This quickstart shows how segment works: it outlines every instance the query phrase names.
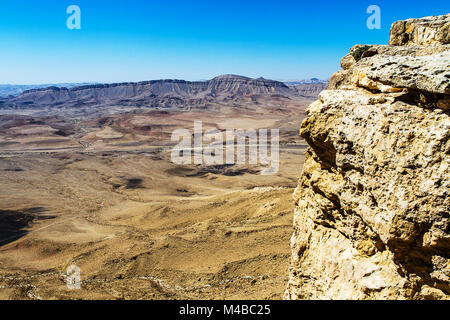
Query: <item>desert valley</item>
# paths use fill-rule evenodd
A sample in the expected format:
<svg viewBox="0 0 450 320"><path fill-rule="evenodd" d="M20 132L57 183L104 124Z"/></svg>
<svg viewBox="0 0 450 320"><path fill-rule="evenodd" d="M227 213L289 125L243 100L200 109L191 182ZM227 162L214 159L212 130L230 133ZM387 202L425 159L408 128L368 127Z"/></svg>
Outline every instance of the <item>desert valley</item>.
<svg viewBox="0 0 450 320"><path fill-rule="evenodd" d="M251 300L450 300L450 14L395 21L392 25L387 45L354 45L340 61L340 68L329 79L285 82L226 74L206 81L163 80L105 84L93 83L44 86L0 85L0 300L118 299L171 300L189 299L212 300L230 299Z"/></svg>
<svg viewBox="0 0 450 320"><path fill-rule="evenodd" d="M290 256L289 239L292 233L293 204L292 194L300 174L306 143L297 135L300 124L305 117L305 109L327 85L317 81L291 86L275 81L228 75L208 81L192 83L175 80L169 80L107 85L87 85L70 89L53 87L30 90L4 99L0 105L0 235L0 298L85 299L281 299L286 286ZM261 167L257 165L177 165L171 162L171 132L180 128L191 130L196 120L202 120L204 130L280 128L280 169L276 175L260 175ZM66 268L72 264L81 268L81 290L69 290L66 285Z"/></svg>

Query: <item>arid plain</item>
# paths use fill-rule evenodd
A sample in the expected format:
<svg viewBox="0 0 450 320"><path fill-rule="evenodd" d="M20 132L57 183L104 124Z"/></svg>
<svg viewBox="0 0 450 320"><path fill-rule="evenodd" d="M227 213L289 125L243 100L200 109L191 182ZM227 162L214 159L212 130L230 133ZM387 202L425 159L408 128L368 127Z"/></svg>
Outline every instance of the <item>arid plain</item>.
<svg viewBox="0 0 450 320"><path fill-rule="evenodd" d="M237 106L212 105L206 110L177 110L109 109L108 114L97 114L84 117L33 110L32 114L9 112L0 118L0 299L281 299L287 283L290 254L289 242L292 232L293 206L292 195L301 171L306 143L297 135L306 108L312 99L291 100L274 97L262 104L250 100ZM215 128L221 130L237 128L247 129L280 128L280 169L276 175L260 175L261 166L247 165L205 166L201 165L176 165L171 162L171 134L177 127L192 130L195 120L202 120L204 129ZM77 265L81 270L81 290L69 290L66 284L66 270L69 265Z"/></svg>

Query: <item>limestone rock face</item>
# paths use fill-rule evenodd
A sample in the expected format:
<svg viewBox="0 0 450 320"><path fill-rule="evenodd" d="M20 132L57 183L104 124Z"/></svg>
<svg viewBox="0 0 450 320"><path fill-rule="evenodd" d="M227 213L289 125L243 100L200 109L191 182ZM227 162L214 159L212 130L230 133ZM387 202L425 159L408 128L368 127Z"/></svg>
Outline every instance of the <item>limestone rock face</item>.
<svg viewBox="0 0 450 320"><path fill-rule="evenodd" d="M294 233L291 240L292 256L289 281L285 295L286 299L450 299L450 101L449 95L450 69L450 47L448 43L449 15L397 22L392 26L390 46L355 46L341 62L342 69L331 78L329 86L307 110L308 118L303 122L300 133L309 144L303 171L294 195L295 204Z"/></svg>
<svg viewBox="0 0 450 320"><path fill-rule="evenodd" d="M391 29L389 45L429 45L450 44L450 14L437 17L427 17L419 19L409 19L405 21L399 21L394 23Z"/></svg>

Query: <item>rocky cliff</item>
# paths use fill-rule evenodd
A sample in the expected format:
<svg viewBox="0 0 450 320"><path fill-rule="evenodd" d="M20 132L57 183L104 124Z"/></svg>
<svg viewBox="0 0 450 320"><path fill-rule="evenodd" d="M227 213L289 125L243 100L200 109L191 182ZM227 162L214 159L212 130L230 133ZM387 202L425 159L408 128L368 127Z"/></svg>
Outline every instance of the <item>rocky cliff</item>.
<svg viewBox="0 0 450 320"><path fill-rule="evenodd" d="M450 52L449 37L450 15L395 22L392 27L389 46L357 45L341 61L342 70L333 75L328 87L308 109L308 118L303 122L300 133L309 143L305 165L294 196L295 204L294 233L291 240L292 258L289 281L285 295L287 299L450 299L450 204L449 200L450 182Z"/></svg>

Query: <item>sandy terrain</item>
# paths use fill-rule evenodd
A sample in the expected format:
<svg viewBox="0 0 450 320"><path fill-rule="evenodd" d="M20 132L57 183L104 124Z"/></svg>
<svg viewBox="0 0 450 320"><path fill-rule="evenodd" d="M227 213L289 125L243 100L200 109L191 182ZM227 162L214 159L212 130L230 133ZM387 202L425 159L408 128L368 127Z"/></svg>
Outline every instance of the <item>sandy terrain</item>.
<svg viewBox="0 0 450 320"><path fill-rule="evenodd" d="M27 119L0 119L0 185L0 299L179 299L184 298L215 299L280 299L285 288L290 254L289 241L292 231L293 202L291 196L301 169L305 144L296 135L304 110L303 106L293 114L247 112L237 120L230 120L237 115L202 112L172 113L168 112L130 113L78 121L46 119L44 124L30 124ZM170 162L170 133L177 128L192 128L194 119L202 119L206 128L281 128L280 172L272 176L261 176L259 166L237 165L209 167L189 165L178 166ZM81 268L82 290L68 290L65 281L66 268L73 263Z"/></svg>

